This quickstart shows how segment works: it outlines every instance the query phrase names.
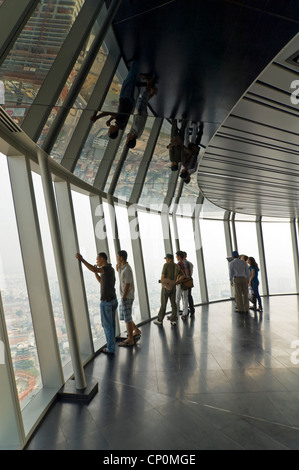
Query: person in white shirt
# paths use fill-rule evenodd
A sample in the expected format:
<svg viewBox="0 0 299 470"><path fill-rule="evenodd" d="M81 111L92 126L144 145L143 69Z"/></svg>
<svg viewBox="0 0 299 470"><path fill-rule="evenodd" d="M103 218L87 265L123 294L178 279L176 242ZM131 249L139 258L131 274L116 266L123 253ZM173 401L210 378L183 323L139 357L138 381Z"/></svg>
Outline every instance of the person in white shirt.
<svg viewBox="0 0 299 470"><path fill-rule="evenodd" d="M119 317L121 321L125 321L128 335L127 339L118 345L126 347L135 345L134 338L136 336L140 336L141 332L140 330L133 321L132 316L132 307L134 299L134 282L132 270L130 266L127 261L127 252L124 250L120 250L117 255L117 264L116 269L119 275L120 288L120 292L121 298L119 304Z"/></svg>
<svg viewBox="0 0 299 470"><path fill-rule="evenodd" d="M233 251L232 254L233 259L229 265L229 278L231 283L235 288L235 296L237 307L237 312L246 312L249 310L248 289L248 284L250 276L248 265L245 261L240 259L237 251Z"/></svg>

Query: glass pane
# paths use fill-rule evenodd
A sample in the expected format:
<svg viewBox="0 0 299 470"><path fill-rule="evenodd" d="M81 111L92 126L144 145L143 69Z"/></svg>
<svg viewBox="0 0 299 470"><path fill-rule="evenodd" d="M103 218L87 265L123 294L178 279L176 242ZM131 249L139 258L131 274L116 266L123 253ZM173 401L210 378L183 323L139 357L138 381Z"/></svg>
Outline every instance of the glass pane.
<svg viewBox="0 0 299 470"><path fill-rule="evenodd" d="M105 153L109 140L107 133L107 127L106 125L107 117L103 117L98 120L91 128L74 171L75 176L76 176L90 184L93 184L101 161ZM52 156L56 158L56 157L52 151Z"/></svg>
<svg viewBox="0 0 299 470"><path fill-rule="evenodd" d="M95 242L95 237L91 213L89 197L85 195L72 191L72 197L75 216L79 247L80 252L87 261L91 264L96 264L97 252ZM104 334L100 320L100 286L94 274L90 271L82 264L82 267L84 280L87 299L89 315L93 339L94 342L104 336Z"/></svg>
<svg viewBox="0 0 299 470"><path fill-rule="evenodd" d="M280 293L292 293L296 292L295 277L292 249L291 232L289 223L280 223L264 222L262 225L265 251L269 290L269 294Z"/></svg>
<svg viewBox="0 0 299 470"><path fill-rule="evenodd" d="M0 153L0 185L1 189L0 208L0 222L1 226L0 235L0 286L12 358L19 398L22 408L26 405L30 399L42 386L42 381L33 326L20 246L8 171L6 157Z"/></svg>
<svg viewBox="0 0 299 470"><path fill-rule="evenodd" d="M78 109L70 109L70 110L62 128L54 145L51 151L51 155L56 161L60 162L63 157L68 145L69 145L71 139L82 113L82 110Z"/></svg>
<svg viewBox="0 0 299 470"><path fill-rule="evenodd" d="M23 121L24 117L37 94L59 51L79 12L85 0L79 0L72 2L67 2L64 0L42 0L38 5L25 26L9 54L2 65L0 72L0 79L4 81L5 87L6 103L4 107L7 111L20 126Z"/></svg>
<svg viewBox="0 0 299 470"><path fill-rule="evenodd" d="M191 178L189 184L184 183L183 186L181 196L179 202L178 209L177 213L181 215L190 216L193 214L197 201L198 195L199 197L200 192L197 181L197 173L191 175ZM178 185L180 182L181 178L179 178Z"/></svg>
<svg viewBox="0 0 299 470"><path fill-rule="evenodd" d="M115 239L115 228L116 220L115 211L113 207L111 205L104 201L103 202L103 210L104 214L105 222L106 235L108 240L108 244L110 256L110 261L113 267L117 266L116 265L116 257L114 241ZM112 216L110 212L111 210L111 206L112 208Z"/></svg>
<svg viewBox="0 0 299 470"><path fill-rule="evenodd" d="M254 221L256 220L256 216L244 214L236 213L235 216L235 220Z"/></svg>
<svg viewBox="0 0 299 470"><path fill-rule="evenodd" d="M193 299L195 304L201 303L201 296L199 283L198 268L197 263L195 242L194 235L192 219L187 217L177 217L178 235L179 233L180 249L187 253L187 260L193 264L193 278L194 288L192 289L192 293Z"/></svg>
<svg viewBox="0 0 299 470"><path fill-rule="evenodd" d="M141 315L139 303L139 299L136 280L136 275L135 271L131 239L127 208L120 206L115 206L115 211L117 223L118 233L120 244L120 249L127 251L128 255L128 262L132 268L134 280L135 290L135 296L133 304L133 320L136 324L141 321ZM117 282L117 293L118 299L120 294L119 289L118 280Z"/></svg>
<svg viewBox="0 0 299 470"><path fill-rule="evenodd" d="M148 117L144 131L141 137L137 141L135 148L129 150L120 175L114 195L119 198L129 201L135 181L140 164L144 153L154 120L154 118Z"/></svg>
<svg viewBox="0 0 299 470"><path fill-rule="evenodd" d="M116 169L119 162L121 158L125 145L127 131L126 129L129 129L131 126L133 121L133 117L131 115L128 122L127 127L124 132L115 157L109 173L104 190L106 192L108 192ZM111 160L111 156L106 152L103 158Z"/></svg>
<svg viewBox="0 0 299 470"><path fill-rule="evenodd" d="M219 219L223 219L224 215L226 211L224 209L220 208L212 203L208 200L204 199L202 207L200 213L200 218Z"/></svg>
<svg viewBox="0 0 299 470"><path fill-rule="evenodd" d="M51 152L51 156L60 162L63 157L81 115L82 110L86 108L89 98L100 75L104 65L107 55L103 47L101 47L94 61L71 110L70 110ZM38 141L38 145L41 145L53 122L57 114L58 107L62 106L74 82L87 55L93 40L99 27L96 22L95 25L89 37L77 60L75 65L68 78L64 86L56 105L53 109Z"/></svg>
<svg viewBox="0 0 299 470"><path fill-rule="evenodd" d="M231 297L229 278L228 263L226 257L226 247L223 221L200 219L200 225L203 248L207 282L209 297L210 300L217 300Z"/></svg>
<svg viewBox="0 0 299 470"><path fill-rule="evenodd" d="M39 221L45 258L51 298L54 317L56 328L61 360L63 366L70 362L71 358L68 338L66 328L63 308L55 261L51 237L43 191L41 177L35 173L32 173L33 182L37 207Z"/></svg>
<svg viewBox="0 0 299 470"><path fill-rule="evenodd" d="M142 206L148 207L152 204L162 206L168 189L171 173L169 159L169 153L167 147L170 140L170 124L164 121L148 170L139 202Z"/></svg>
<svg viewBox="0 0 299 470"><path fill-rule="evenodd" d="M138 213L139 225L145 270L149 300L151 317L157 316L160 306L161 288L161 284L158 282L161 278L162 267L165 262L165 250L163 240L163 236L161 220L160 216L156 214L152 214L140 211ZM170 309L170 304L166 307Z"/></svg>

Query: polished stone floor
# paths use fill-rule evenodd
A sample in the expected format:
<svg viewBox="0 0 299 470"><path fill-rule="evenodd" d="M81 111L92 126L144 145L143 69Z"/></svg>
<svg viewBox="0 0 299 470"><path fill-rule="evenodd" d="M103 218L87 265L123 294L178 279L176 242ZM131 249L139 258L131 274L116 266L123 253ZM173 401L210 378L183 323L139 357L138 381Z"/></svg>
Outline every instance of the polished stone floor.
<svg viewBox="0 0 299 470"><path fill-rule="evenodd" d="M150 323L142 326L142 338L133 348L118 348L114 357L108 357L103 352L85 367L86 376L91 376L98 381L99 391L89 404L55 403L29 443L26 449L109 450L243 450L278 450L299 449L299 362L299 341L296 350L291 343L299 340L299 296L274 296L263 300L264 313L239 314L235 312L233 302L229 301L197 307L195 318L184 321L180 318L176 328L165 319L163 327Z"/></svg>

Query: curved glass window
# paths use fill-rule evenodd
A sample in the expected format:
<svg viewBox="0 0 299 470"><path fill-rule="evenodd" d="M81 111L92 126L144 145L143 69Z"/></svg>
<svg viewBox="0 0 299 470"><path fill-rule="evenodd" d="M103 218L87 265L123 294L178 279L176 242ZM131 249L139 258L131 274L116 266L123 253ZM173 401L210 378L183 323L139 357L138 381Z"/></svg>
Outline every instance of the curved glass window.
<svg viewBox="0 0 299 470"><path fill-rule="evenodd" d="M288 222L262 222L262 227L265 251L269 290L270 294L279 293L289 293L296 292L294 265L292 250L292 246L290 226Z"/></svg>
<svg viewBox="0 0 299 470"><path fill-rule="evenodd" d="M167 192L171 175L169 160L169 153L167 147L170 140L170 126L164 122L150 163L139 202L143 206L147 207L151 204L155 204L157 206L162 206Z"/></svg>
<svg viewBox="0 0 299 470"><path fill-rule="evenodd" d="M151 318L157 315L160 307L161 285L158 281L161 279L162 268L165 262L165 250L163 241L163 237L161 219L160 215L156 214L139 211L138 213L139 225L141 240L147 286L151 314ZM170 304L166 307L170 310Z"/></svg>
<svg viewBox="0 0 299 470"><path fill-rule="evenodd" d="M72 191L72 197L76 222L80 251L84 258L91 264L96 264L97 252L95 242L95 236L91 213L89 197L74 191ZM87 269L83 264L82 267L87 299L89 316L91 325L91 329L94 342L105 335L100 321L100 286L94 274Z"/></svg>
<svg viewBox="0 0 299 470"><path fill-rule="evenodd" d="M2 247L0 255L0 285L2 300L15 376L19 399L23 408L30 399L42 386L42 381L34 332L29 301L18 234L18 230L16 220L14 214L14 207L10 184L6 158L4 155L0 154L0 183L2 196L0 199L0 221L1 225L0 236L0 246Z"/></svg>
<svg viewBox="0 0 299 470"><path fill-rule="evenodd" d="M31 16L5 60L1 66L0 73L0 79L5 83L5 105L3 106L8 114L20 125L37 94L79 12L85 0L79 0L70 3L64 0L43 1L39 2L37 7Z"/></svg>
<svg viewBox="0 0 299 470"><path fill-rule="evenodd" d="M243 254L254 258L259 266L260 267L259 253L257 240L256 223L254 222L246 222L236 221L235 223L236 233L238 245L238 250L240 255ZM260 289L260 293L263 293L262 277L259 272Z"/></svg>
<svg viewBox="0 0 299 470"><path fill-rule="evenodd" d="M152 117L148 117L144 131L141 137L137 140L135 148L129 150L120 175L114 194L117 197L129 201L138 171L141 162L143 157L154 120ZM129 126L125 134L125 138L129 130Z"/></svg>
<svg viewBox="0 0 299 470"><path fill-rule="evenodd" d="M139 305L139 300L136 280L136 276L134 262L131 240L131 237L129 224L127 208L120 206L115 206L115 211L118 231L118 235L120 244L120 249L125 250L128 254L128 258L127 260L132 269L133 273L135 290L135 296L133 304L133 319L135 323L141 322L141 315ZM117 293L118 299L120 295L118 281L117 284ZM134 221L130 223L134 224ZM135 235L138 236L138 233Z"/></svg>
<svg viewBox="0 0 299 470"><path fill-rule="evenodd" d="M194 234L192 219L189 217L177 217L178 235L179 233L180 249L187 253L187 260L193 264L193 279L194 287L192 290L193 302L197 304L201 302L201 295L199 286L199 282L197 262L195 241Z"/></svg>
<svg viewBox="0 0 299 470"><path fill-rule="evenodd" d="M228 262L226 258L226 247L224 230L224 226L222 221L204 219L200 219L201 238L202 240L208 290L210 300L217 300L230 297L230 286L229 279Z"/></svg>
<svg viewBox="0 0 299 470"><path fill-rule="evenodd" d="M32 176L34 188L41 234L48 278L53 311L62 365L63 366L70 361L70 351L68 338L60 290L57 274L53 249L46 208L43 192L41 177L35 173L32 172Z"/></svg>

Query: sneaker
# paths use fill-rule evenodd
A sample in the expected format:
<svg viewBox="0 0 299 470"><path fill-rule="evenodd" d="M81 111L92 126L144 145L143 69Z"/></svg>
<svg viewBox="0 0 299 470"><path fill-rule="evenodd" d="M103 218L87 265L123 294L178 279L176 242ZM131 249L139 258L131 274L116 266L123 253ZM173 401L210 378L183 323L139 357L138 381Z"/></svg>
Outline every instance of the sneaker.
<svg viewBox="0 0 299 470"><path fill-rule="evenodd" d="M155 319L153 323L157 325L162 326L163 324L163 322L158 320L157 318L156 321Z"/></svg>
<svg viewBox="0 0 299 470"><path fill-rule="evenodd" d="M174 326L176 326L177 322L176 324L176 321L171 321L171 325Z"/></svg>
<svg viewBox="0 0 299 470"><path fill-rule="evenodd" d="M180 317L184 320L188 319L187 318L187 315L183 315Z"/></svg>

